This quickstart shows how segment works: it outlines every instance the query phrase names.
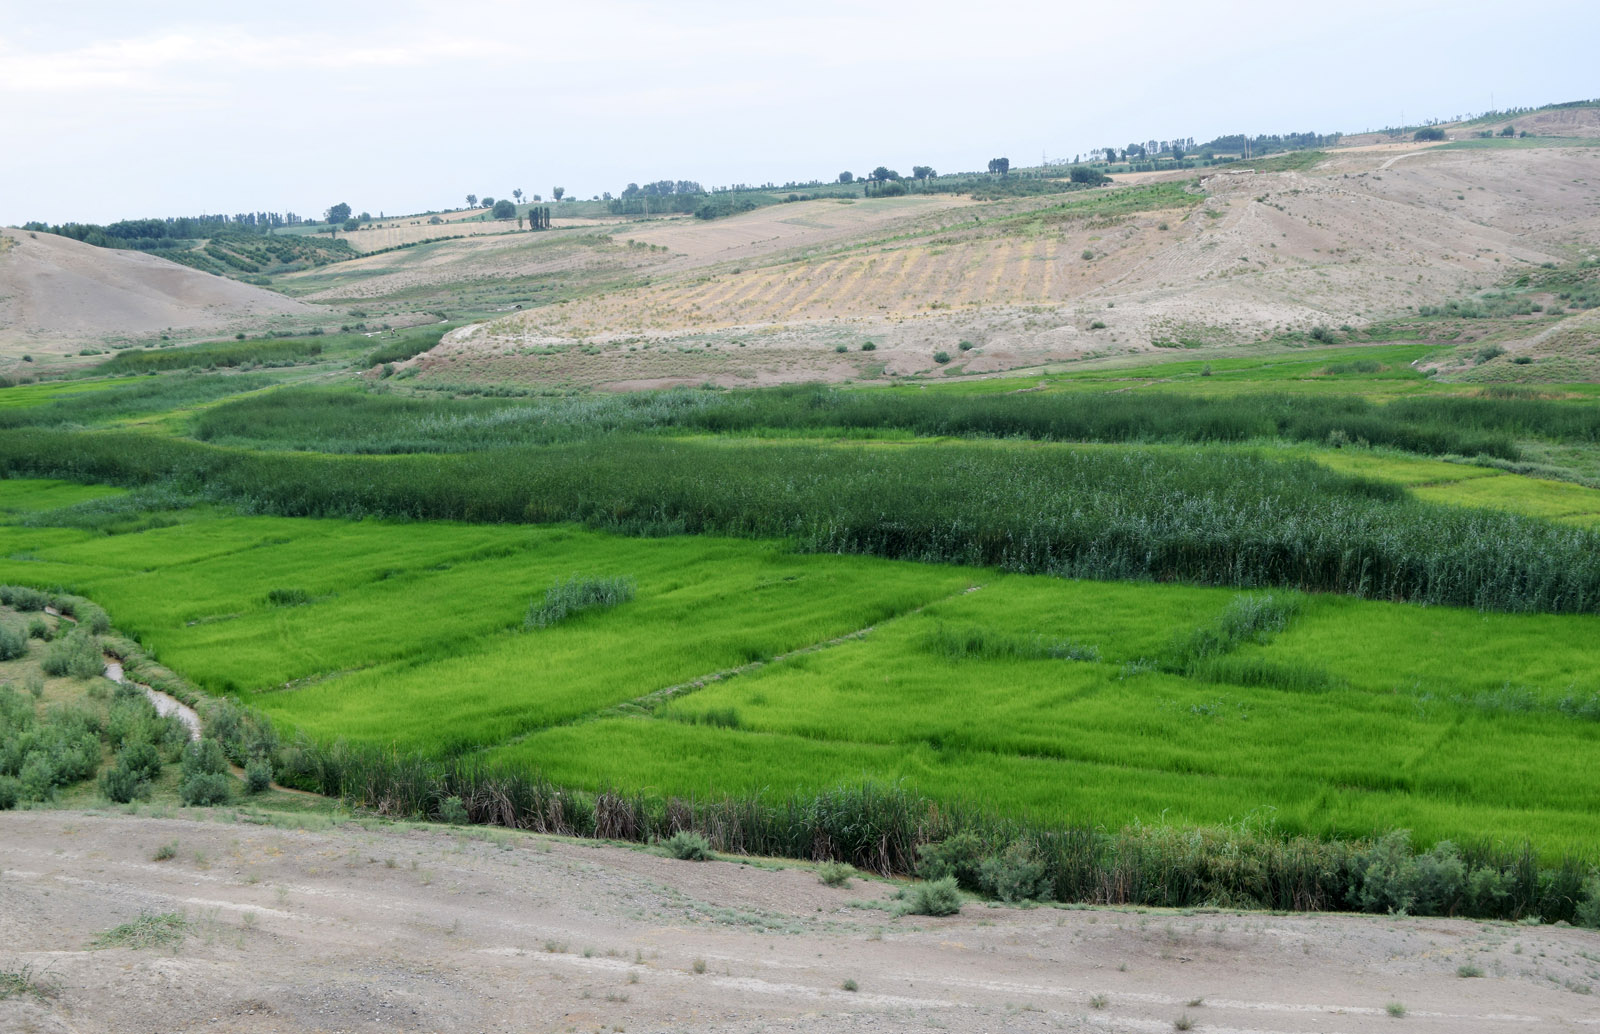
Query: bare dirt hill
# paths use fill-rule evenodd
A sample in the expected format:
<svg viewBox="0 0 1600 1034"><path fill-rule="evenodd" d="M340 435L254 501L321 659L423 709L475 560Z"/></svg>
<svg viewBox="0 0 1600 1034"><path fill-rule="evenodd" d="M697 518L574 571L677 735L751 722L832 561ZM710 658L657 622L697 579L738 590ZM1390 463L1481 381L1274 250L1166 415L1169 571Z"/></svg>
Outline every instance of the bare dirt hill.
<svg viewBox="0 0 1600 1034"><path fill-rule="evenodd" d="M626 387L681 383L759 384L785 380L862 378L936 371L936 352L953 357L945 371L988 372L1077 358L1137 353L1166 343L1235 344L1316 326L1359 325L1459 298L1546 263L1569 261L1600 237L1600 149L1576 146L1523 149L1376 148L1335 152L1312 169L1211 174L1172 201L1125 212L1088 207L1079 215L1053 208L1059 200L917 209L872 200L851 205L849 226L821 207L810 217L796 205L718 221L712 228L667 224L628 232L669 251L644 284L596 292L454 332L418 364L425 379L561 382ZM831 216L836 222L808 239L795 223Z"/></svg>
<svg viewBox="0 0 1600 1034"><path fill-rule="evenodd" d="M0 1029L33 1034L64 1032L535 1031L1112 1031L1148 1034L1187 1028L1210 1033L1407 1031L1458 1034L1595 1030L1600 933L1567 928L1431 919L1193 911L1014 909L969 903L953 918L897 917L876 906L895 888L869 879L829 889L807 867L767 868L730 861L680 862L639 850L495 831L344 825L315 832L260 824L265 818L219 810L170 819L53 811L0 813L0 974L27 974L34 987L0 1001ZM177 916L178 944L96 946L118 925L158 933L157 916Z"/></svg>
<svg viewBox="0 0 1600 1034"><path fill-rule="evenodd" d="M312 316L318 308L235 280L210 275L144 253L99 248L56 235L0 228L0 354L65 352L109 337L136 338L170 330L221 333L275 316Z"/></svg>

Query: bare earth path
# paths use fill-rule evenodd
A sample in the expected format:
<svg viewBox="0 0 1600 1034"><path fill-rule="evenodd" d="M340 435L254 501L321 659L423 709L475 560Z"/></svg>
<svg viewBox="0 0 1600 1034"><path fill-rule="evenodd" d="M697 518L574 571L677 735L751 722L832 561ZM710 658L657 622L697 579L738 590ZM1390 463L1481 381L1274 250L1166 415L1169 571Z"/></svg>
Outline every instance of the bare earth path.
<svg viewBox="0 0 1600 1034"><path fill-rule="evenodd" d="M857 880L849 889L827 889L806 869L673 861L639 850L495 832L345 825L316 832L237 822L49 811L0 814L0 972L30 971L59 986L55 997L16 996L0 1002L0 1031L712 1031L1017 1030L1169 1031L1186 1014L1196 1032L1323 1031L1527 1032L1600 1030L1600 1007L1582 989L1600 979L1600 936L1588 930L1418 919L996 908L973 902L953 918L895 917L851 903L885 897L888 885ZM185 913L190 935L176 948L90 950L96 935L145 913ZM176 841L176 857L153 862L155 847ZM1485 975L1460 978L1457 967L1471 964Z"/></svg>

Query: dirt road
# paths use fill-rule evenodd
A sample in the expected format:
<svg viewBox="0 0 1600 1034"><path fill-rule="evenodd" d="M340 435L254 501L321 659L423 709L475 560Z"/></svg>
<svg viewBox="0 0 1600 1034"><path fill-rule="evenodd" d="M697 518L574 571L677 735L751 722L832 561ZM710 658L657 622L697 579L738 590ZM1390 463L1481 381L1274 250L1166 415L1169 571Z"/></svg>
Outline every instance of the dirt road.
<svg viewBox="0 0 1600 1034"><path fill-rule="evenodd" d="M858 880L843 890L824 887L809 869L675 861L640 850L512 834L354 825L312 831L214 819L46 811L0 813L0 974L26 970L49 994L21 993L0 1002L0 1030L12 1031L715 1031L1016 1030L1171 1031L1184 1016L1196 1032L1323 1031L1531 1032L1600 1030L1600 1005L1585 989L1600 982L1600 934L1575 929L1418 919L1002 908L972 902L952 918L900 917L860 904L888 896L889 884ZM141 914L183 914L187 937L175 947L93 949L96 936ZM176 845L169 861L152 860L164 844Z"/></svg>

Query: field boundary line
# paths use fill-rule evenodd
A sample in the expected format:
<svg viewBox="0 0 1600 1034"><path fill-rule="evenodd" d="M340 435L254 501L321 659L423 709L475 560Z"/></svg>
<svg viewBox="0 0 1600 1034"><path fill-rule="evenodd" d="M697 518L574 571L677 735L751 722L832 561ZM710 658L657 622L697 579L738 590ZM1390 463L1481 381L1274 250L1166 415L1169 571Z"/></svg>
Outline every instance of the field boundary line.
<svg viewBox="0 0 1600 1034"><path fill-rule="evenodd" d="M533 735L550 729L582 724L608 718L650 714L661 704L705 687L761 668L863 639L883 623L917 615L930 606L949 601L985 588L984 584L973 584L954 593L934 599L874 624L818 642L808 644L770 657L723 669L657 689L640 696L573 719L535 728L494 745L496 750L522 741Z"/></svg>

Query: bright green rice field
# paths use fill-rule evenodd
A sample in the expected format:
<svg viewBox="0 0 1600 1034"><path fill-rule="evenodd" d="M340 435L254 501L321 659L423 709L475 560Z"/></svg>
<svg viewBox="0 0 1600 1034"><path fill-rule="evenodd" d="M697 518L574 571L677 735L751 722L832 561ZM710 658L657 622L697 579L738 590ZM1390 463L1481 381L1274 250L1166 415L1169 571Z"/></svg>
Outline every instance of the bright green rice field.
<svg viewBox="0 0 1600 1034"><path fill-rule="evenodd" d="M76 528L23 526L28 514L114 494L116 490L41 481L0 481L0 581L64 588L96 600L156 657L207 690L236 693L286 729L437 754L474 754L539 770L559 783L700 795L821 789L870 778L1053 823L1274 823L1283 830L1345 835L1408 827L1422 839L1532 841L1543 854L1592 849L1600 806L1600 617L1488 613L1308 596L1283 632L1236 649L1202 677L1159 669L1174 640L1216 619L1239 592L1173 585L1085 582L857 557L793 555L777 543L704 537L624 538L576 528L243 517L196 507L168 526L111 536ZM528 607L554 581L574 575L634 578L635 600L531 632L521 626ZM1569 486L1459 465L1340 454L1418 484ZM1030 655L1038 643L1071 643L1080 661ZM274 589L309 602L274 606Z"/></svg>

